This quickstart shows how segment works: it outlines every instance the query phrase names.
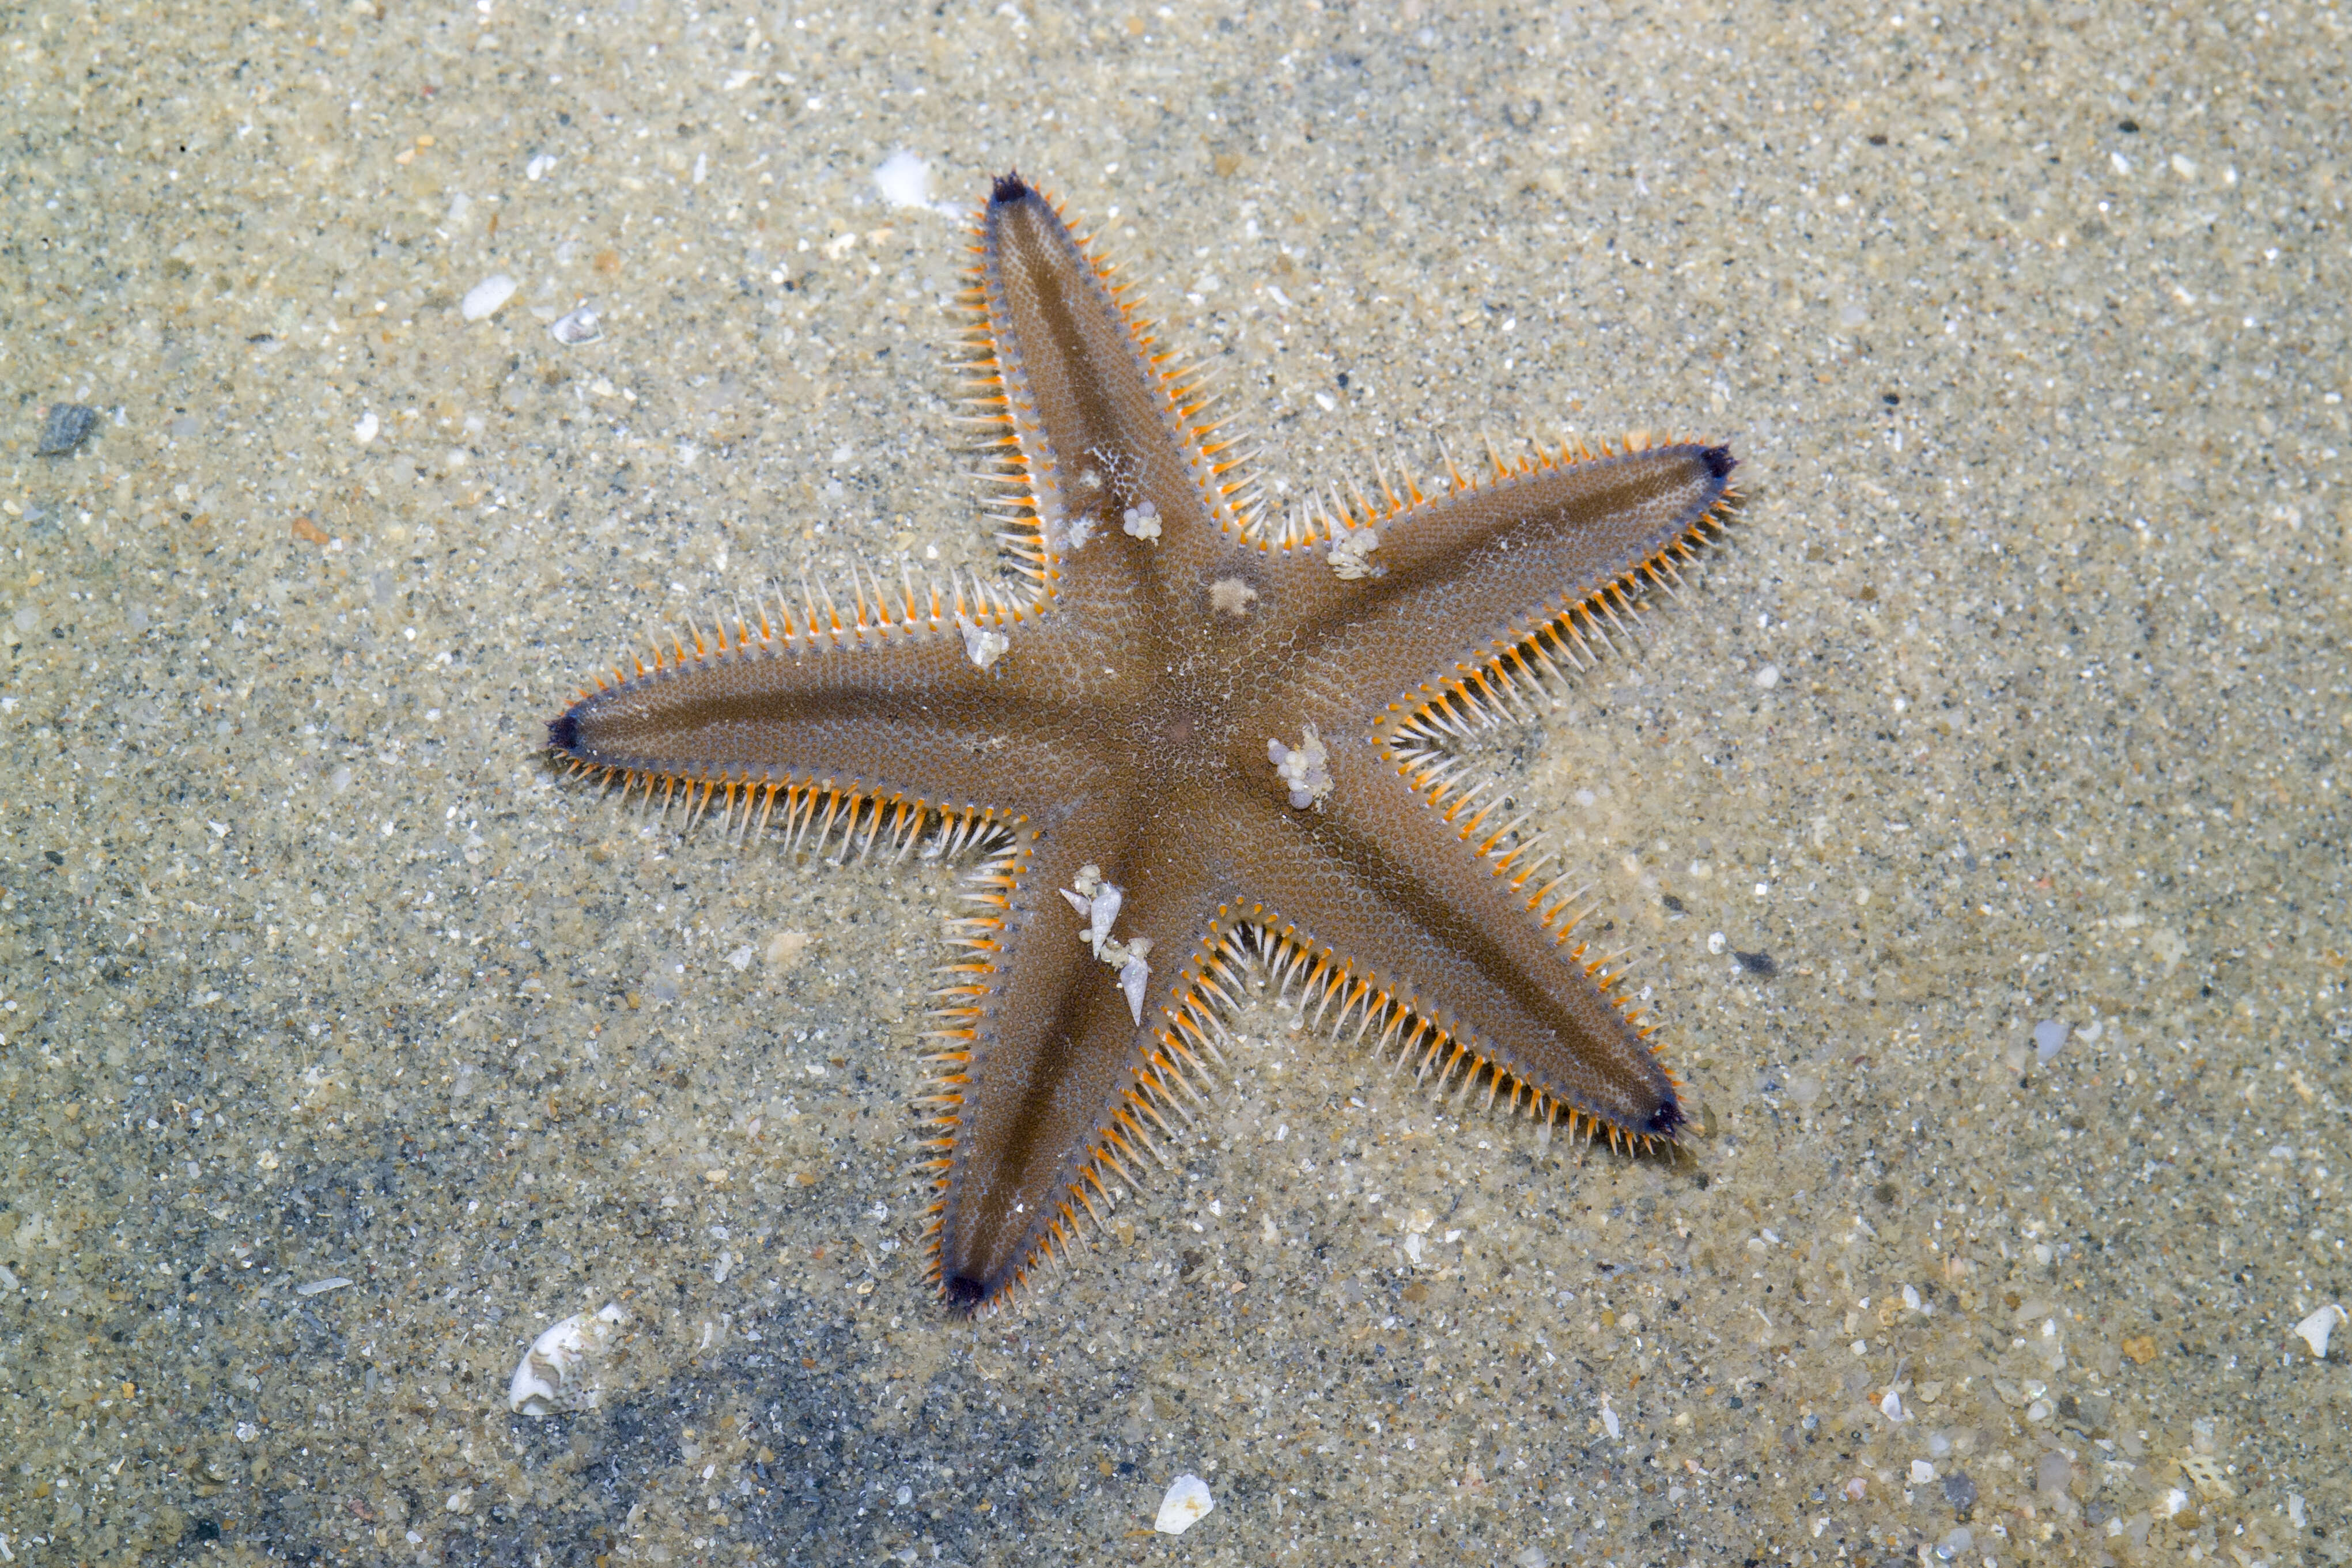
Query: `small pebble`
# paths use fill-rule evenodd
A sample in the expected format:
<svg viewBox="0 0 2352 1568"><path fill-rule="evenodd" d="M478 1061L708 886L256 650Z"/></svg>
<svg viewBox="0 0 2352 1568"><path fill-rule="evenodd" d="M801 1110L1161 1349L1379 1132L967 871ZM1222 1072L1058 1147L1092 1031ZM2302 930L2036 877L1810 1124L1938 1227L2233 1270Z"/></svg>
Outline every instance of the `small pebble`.
<svg viewBox="0 0 2352 1568"><path fill-rule="evenodd" d="M1969 1551L1973 1544L1973 1532L1968 1526L1957 1526L1938 1542L1936 1550L1936 1554L1945 1562L1954 1561Z"/></svg>
<svg viewBox="0 0 2352 1568"><path fill-rule="evenodd" d="M48 409L36 448L37 455L63 455L71 454L84 443L97 424L98 414L95 409L81 404L58 403Z"/></svg>
<svg viewBox="0 0 2352 1568"><path fill-rule="evenodd" d="M584 305L576 308L559 318L550 326L551 333L559 343L571 346L594 341L602 337L600 319L593 309Z"/></svg>
<svg viewBox="0 0 2352 1568"><path fill-rule="evenodd" d="M1965 1513L1974 1507L1979 1496L1978 1486L1964 1470L1955 1470L1943 1477L1941 1488L1945 1500L1957 1512Z"/></svg>
<svg viewBox="0 0 2352 1568"><path fill-rule="evenodd" d="M462 319L469 322L485 319L507 304L517 292L518 285L512 277L502 273L492 275L475 285L464 297L460 306Z"/></svg>
<svg viewBox="0 0 2352 1568"><path fill-rule="evenodd" d="M2032 1032L2038 1062L2047 1065L2059 1052L2069 1036L2069 1026L2062 1020L2049 1019L2036 1024Z"/></svg>
<svg viewBox="0 0 2352 1568"><path fill-rule="evenodd" d="M1160 1503L1154 1525L1155 1531L1181 1535L1215 1507L1214 1500L1206 1483L1199 1477L1188 1473L1180 1476L1171 1484Z"/></svg>

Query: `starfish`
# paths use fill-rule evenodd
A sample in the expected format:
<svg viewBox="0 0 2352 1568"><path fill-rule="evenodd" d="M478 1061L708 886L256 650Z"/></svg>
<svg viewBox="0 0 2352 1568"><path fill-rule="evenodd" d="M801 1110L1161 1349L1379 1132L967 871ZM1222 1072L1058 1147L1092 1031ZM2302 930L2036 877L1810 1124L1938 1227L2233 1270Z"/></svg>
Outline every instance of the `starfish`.
<svg viewBox="0 0 2352 1568"><path fill-rule="evenodd" d="M793 843L985 845L940 1004L930 1170L935 1286L953 1312L996 1311L1039 1265L1066 1254L1202 1095L1246 964L1259 960L1423 1080L1642 1150L1674 1144L1685 1117L1675 1086L1612 972L1571 936L1584 910L1542 845L1464 776L1450 742L1587 665L1653 589L1669 590L1724 523L1734 459L1722 445L1631 438L1620 448L1549 447L1423 488L1408 473L1273 519L1191 375L1157 348L1129 294L1049 201L1015 174L995 180L978 222L965 367L1005 542L1026 589L858 579L845 598L810 591L635 661L548 725L552 751L630 789L765 831L776 810Z"/></svg>

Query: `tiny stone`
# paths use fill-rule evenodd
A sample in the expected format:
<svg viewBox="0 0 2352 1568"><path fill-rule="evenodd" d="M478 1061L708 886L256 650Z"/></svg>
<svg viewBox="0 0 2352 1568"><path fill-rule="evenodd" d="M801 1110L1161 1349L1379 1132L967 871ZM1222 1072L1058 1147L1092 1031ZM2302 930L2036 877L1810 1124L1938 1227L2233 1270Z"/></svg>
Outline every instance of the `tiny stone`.
<svg viewBox="0 0 2352 1568"><path fill-rule="evenodd" d="M594 309L583 305L566 313L551 324L550 333L559 343L572 346L593 341L602 336L600 319Z"/></svg>
<svg viewBox="0 0 2352 1568"><path fill-rule="evenodd" d="M464 297L460 308L462 319L469 322L486 319L509 301L519 287L512 277L501 273L492 275L475 285Z"/></svg>
<svg viewBox="0 0 2352 1568"><path fill-rule="evenodd" d="M69 403L57 403L48 409L36 448L37 455L63 455L71 454L84 443L97 424L97 411L88 406Z"/></svg>
<svg viewBox="0 0 2352 1568"><path fill-rule="evenodd" d="M1944 1476L1941 1485L1942 1493L1948 1504L1958 1513L1965 1515L1974 1506L1979 1495L1978 1488L1971 1477L1962 1470L1955 1470Z"/></svg>

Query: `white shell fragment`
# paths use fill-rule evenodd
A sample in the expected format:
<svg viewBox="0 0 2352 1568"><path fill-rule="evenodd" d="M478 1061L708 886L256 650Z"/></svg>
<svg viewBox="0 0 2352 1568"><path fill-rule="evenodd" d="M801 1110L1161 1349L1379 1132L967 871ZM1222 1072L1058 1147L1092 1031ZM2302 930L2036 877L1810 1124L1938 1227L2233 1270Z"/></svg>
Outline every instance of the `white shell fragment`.
<svg viewBox="0 0 2352 1568"><path fill-rule="evenodd" d="M353 1282L350 1279L338 1276L303 1283L296 1287L296 1294L307 1297L349 1286Z"/></svg>
<svg viewBox="0 0 2352 1568"><path fill-rule="evenodd" d="M964 643L967 655L979 670L987 671L1009 648L1009 636L1002 631L986 628L960 619L958 622Z"/></svg>
<svg viewBox="0 0 2352 1568"><path fill-rule="evenodd" d="M599 1391L594 1379L594 1364L606 1353L627 1317L616 1304L608 1304L593 1314L575 1314L551 1326L539 1336L516 1367L509 1385L509 1401L511 1411L530 1416L545 1416L594 1407Z"/></svg>
<svg viewBox="0 0 2352 1568"><path fill-rule="evenodd" d="M2329 1302L2312 1313L2296 1325L2293 1332L2307 1343L2315 1358L2324 1360L2327 1354L2332 1333L2336 1326L2346 1320L2347 1315L2340 1304Z"/></svg>
<svg viewBox="0 0 2352 1568"><path fill-rule="evenodd" d="M460 308L462 319L469 322L481 320L492 315L510 300L518 290L518 285L512 277L502 273L494 274L476 284L464 297Z"/></svg>
<svg viewBox="0 0 2352 1568"><path fill-rule="evenodd" d="M1150 946L1148 939L1139 938L1128 946L1128 956L1119 964L1118 977L1136 1024L1140 1025L1150 968L1141 955Z"/></svg>
<svg viewBox="0 0 2352 1568"><path fill-rule="evenodd" d="M2070 1034L2070 1026L2059 1019L2048 1019L2036 1023L2032 1033L2038 1063L2046 1065L2059 1054Z"/></svg>
<svg viewBox="0 0 2352 1568"><path fill-rule="evenodd" d="M1199 1477L1188 1473L1180 1476L1171 1484L1160 1503L1154 1525L1156 1532L1180 1535L1215 1508L1214 1500L1206 1483Z"/></svg>
<svg viewBox="0 0 2352 1568"><path fill-rule="evenodd" d="M1125 942L1109 936L1124 898L1121 887L1103 880L1099 867L1090 862L1081 867L1073 888L1059 891L1087 924L1079 939L1088 943L1095 956L1114 968L1135 1022L1140 1025L1150 970L1146 959L1153 946L1150 938L1139 936Z"/></svg>
<svg viewBox="0 0 2352 1568"><path fill-rule="evenodd" d="M597 340L602 335L600 319L592 308L583 305L558 318L550 327L551 333L558 342L570 347Z"/></svg>
<svg viewBox="0 0 2352 1568"><path fill-rule="evenodd" d="M1269 738L1266 753L1288 791L1289 803L1297 810L1320 806L1335 787L1328 767L1328 752L1313 725L1304 726L1302 742L1297 748Z"/></svg>

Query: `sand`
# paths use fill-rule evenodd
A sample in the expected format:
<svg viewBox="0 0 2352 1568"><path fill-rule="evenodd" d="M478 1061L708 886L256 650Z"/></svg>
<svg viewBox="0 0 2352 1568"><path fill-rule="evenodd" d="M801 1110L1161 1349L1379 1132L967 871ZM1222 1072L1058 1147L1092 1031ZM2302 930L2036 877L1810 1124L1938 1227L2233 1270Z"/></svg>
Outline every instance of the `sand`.
<svg viewBox="0 0 2352 1568"><path fill-rule="evenodd" d="M2295 1328L2346 1295L2346 23L2339 8L1385 7L26 7L6 26L0 182L0 1553L21 1563L2341 1563L2351 1542L2346 1334L2321 1359ZM1533 434L1678 431L1729 440L1748 497L1731 544L1554 711L1474 748L1570 848L1704 1114L1683 1159L1635 1161L1427 1097L1265 991L1240 1014L1232 1087L1081 1263L979 1326L946 1320L926 1286L910 1097L955 862L842 865L623 807L542 760L542 726L595 670L766 584L868 568L995 570L941 367L973 199L1010 164L1060 193L1219 375L1283 506L1399 453L1423 473ZM563 1415L512 1414L507 1380L535 1335L610 1302L623 1318ZM1215 1507L1181 1537L1152 1530L1170 1483L1194 1474Z"/></svg>

